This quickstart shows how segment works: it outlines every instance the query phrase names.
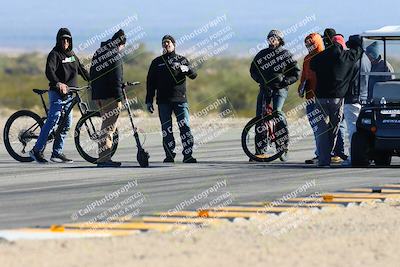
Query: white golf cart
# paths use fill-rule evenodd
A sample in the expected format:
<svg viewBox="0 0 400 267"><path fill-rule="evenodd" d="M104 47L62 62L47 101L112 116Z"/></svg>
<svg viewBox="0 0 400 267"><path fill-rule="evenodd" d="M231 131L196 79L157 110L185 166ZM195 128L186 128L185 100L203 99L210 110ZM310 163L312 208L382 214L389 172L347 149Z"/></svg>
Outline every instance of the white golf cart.
<svg viewBox="0 0 400 267"><path fill-rule="evenodd" d="M360 79L368 77L369 85L367 100L362 102L361 111L357 121L357 131L352 135L351 154L352 166L368 166L373 160L376 166L389 166L391 163L392 156L400 156L400 73L388 67L393 62L397 60L393 55L398 55L397 62L400 58L400 26L387 26L376 30L367 31L361 34L364 49L373 42L379 47L383 66L388 68L383 72L360 72Z"/></svg>

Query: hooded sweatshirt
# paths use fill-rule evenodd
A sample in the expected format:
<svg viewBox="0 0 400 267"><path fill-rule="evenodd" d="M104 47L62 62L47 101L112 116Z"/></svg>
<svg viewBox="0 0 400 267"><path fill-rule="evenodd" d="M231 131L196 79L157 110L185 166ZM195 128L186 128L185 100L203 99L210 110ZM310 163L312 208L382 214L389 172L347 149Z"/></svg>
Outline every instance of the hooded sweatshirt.
<svg viewBox="0 0 400 267"><path fill-rule="evenodd" d="M57 34L56 41L56 45L49 54L47 58L46 68L45 72L46 76L49 81L50 90L54 90L59 92L56 86L58 82L64 83L70 87L78 87L77 78L78 73L87 81L89 81L89 75L73 51L73 44L71 32L66 28L61 28ZM70 45L68 49L64 50L62 43L62 37L66 35L71 36L70 41Z"/></svg>
<svg viewBox="0 0 400 267"><path fill-rule="evenodd" d="M101 99L106 99L113 98L111 99L121 100L123 96L122 94L123 72L123 64L122 55L119 51L116 43L110 39L105 42L102 42L100 47L94 54L92 60L90 71L92 91L92 99L96 100Z"/></svg>
<svg viewBox="0 0 400 267"><path fill-rule="evenodd" d="M311 70L310 65L310 61L312 57L324 50L324 46L322 37L317 33L311 33L305 38L305 42L309 43L313 50L304 58L303 67L300 84L299 89L299 92L304 81L305 83L305 99L313 99L315 95L315 91L317 83L316 76L315 72Z"/></svg>
<svg viewBox="0 0 400 267"><path fill-rule="evenodd" d="M262 50L256 55L251 64L250 70L250 74L254 81L260 84L260 88L264 90L268 88L274 90L284 89L288 90L288 86L298 81L300 70L297 65L297 62L289 51L282 46L274 48L273 46Z"/></svg>

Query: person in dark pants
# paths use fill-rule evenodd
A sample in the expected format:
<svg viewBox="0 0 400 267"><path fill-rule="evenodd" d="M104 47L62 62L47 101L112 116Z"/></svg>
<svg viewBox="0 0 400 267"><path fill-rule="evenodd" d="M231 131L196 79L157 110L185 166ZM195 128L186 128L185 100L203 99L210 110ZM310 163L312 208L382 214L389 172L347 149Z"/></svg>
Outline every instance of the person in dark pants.
<svg viewBox="0 0 400 267"><path fill-rule="evenodd" d="M288 50L283 47L285 43L283 33L278 30L271 30L268 35L267 39L269 44L268 48L262 50L256 55L251 64L250 70L251 78L259 84L260 90L257 100L256 116L260 115L262 112L262 101L265 100L268 104L272 101L273 111L277 112L284 117L282 110L285 101L288 95L288 86L294 83L299 79L300 73L296 60L294 60L293 56Z"/></svg>
<svg viewBox="0 0 400 267"><path fill-rule="evenodd" d="M269 47L260 51L253 60L250 67L250 74L253 80L259 84L260 90L257 98L256 115L259 116L263 113L263 101L268 105L272 102L272 111L277 113L282 122L286 123L286 119L282 109L283 109L284 103L288 95L288 86L294 83L299 79L300 73L297 63L293 56L288 50L284 48L284 37L282 32L278 30L271 30L267 37ZM287 161L287 147L280 159L283 161ZM262 148L256 146L256 153L260 155ZM257 134L255 138L257 144L260 143L259 139L261 135Z"/></svg>
<svg viewBox="0 0 400 267"><path fill-rule="evenodd" d="M89 81L89 75L73 51L73 45L71 32L66 28L62 28L57 32L56 45L49 54L47 58L46 68L45 72L46 76L49 81L49 103L50 105L46 122L42 128L36 144L30 152L30 157L38 163L45 163L48 161L43 157L43 152L45 148L49 134L59 120L63 109L66 110L70 107L72 99L72 95L68 93L68 87L77 87L78 84L77 77L79 73L86 81ZM72 111L68 115L66 123L59 136L56 136L53 145L53 151L50 160L59 163L72 163L73 161L64 155L63 150L66 136L72 124Z"/></svg>
<svg viewBox="0 0 400 267"><path fill-rule="evenodd" d="M351 38L348 43L350 50L345 50L342 45L335 40L336 31L333 29L325 29L324 34L325 50L314 57L310 62L310 67L316 74L317 79L316 96L316 104L320 114L323 114L323 123L321 123L321 133L318 145L319 156L318 161L318 166L323 167L331 165L331 156L336 143L339 130L339 126L343 117L343 106L344 98L347 92L352 76L352 70L355 63L361 58L363 51L360 38Z"/></svg>
<svg viewBox="0 0 400 267"><path fill-rule="evenodd" d="M94 53L90 70L92 91L92 99L97 101L102 119L102 122L98 147L99 158L97 161L97 167L117 167L121 166L121 162L116 162L111 160L111 150L113 143L113 136L116 129L116 125L122 105L121 101L123 97L122 94L123 72L123 63L121 51L125 46L126 42L125 32L121 29L113 35L111 39L101 43L101 47Z"/></svg>
<svg viewBox="0 0 400 267"><path fill-rule="evenodd" d="M196 159L192 157L193 143L193 137L190 129L189 120L189 107L187 102L186 89L186 76L193 80L198 76L191 67L188 60L184 57L175 53L175 39L169 35L165 35L162 39L163 54L152 61L147 76L147 89L146 102L147 108L150 113L154 113L153 100L155 95L157 95L156 101L158 105L159 116L161 124L163 140L163 145L166 156L164 162L173 163L176 155L174 151L175 147L175 142L172 129L172 111L176 115L183 147L182 151L184 163L197 163Z"/></svg>

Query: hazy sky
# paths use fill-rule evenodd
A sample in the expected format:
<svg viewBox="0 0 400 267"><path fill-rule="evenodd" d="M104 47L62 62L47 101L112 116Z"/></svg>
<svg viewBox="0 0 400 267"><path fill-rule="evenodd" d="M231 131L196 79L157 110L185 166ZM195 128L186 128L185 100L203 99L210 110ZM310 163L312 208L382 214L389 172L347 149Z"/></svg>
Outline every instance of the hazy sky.
<svg viewBox="0 0 400 267"><path fill-rule="evenodd" d="M353 33L359 33L367 29L374 29L386 25L393 25L400 24L399 14L400 8L400 1L368 1L364 0L308 1L304 0L290 1L244 1L239 0L223 1L216 0L186 1L169 0L165 1L137 1L131 0L121 1L115 0L79 1L75 0L63 1L51 1L37 0L33 1L19 0L3 1L0 11L0 47L27 48L36 49L53 46L56 32L61 27L69 27L74 36L74 42L81 42L93 35L99 33L116 24L128 16L137 14L139 18L136 24L141 26L147 34L144 41L151 45L158 44L162 36L166 33L170 33L178 37L184 33L188 33L201 26L217 16L227 14L226 24L230 26L235 33L233 42L240 44L244 52L253 45L263 40L271 28L285 29L309 16L316 15L315 20L303 29L316 26L322 29L326 27L333 27L346 36Z"/></svg>

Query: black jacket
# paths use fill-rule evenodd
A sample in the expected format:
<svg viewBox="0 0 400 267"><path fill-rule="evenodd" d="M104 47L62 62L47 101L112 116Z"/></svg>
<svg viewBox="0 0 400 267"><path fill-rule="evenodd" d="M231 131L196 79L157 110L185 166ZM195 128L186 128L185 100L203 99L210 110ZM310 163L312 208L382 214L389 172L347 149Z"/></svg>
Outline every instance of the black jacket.
<svg viewBox="0 0 400 267"><path fill-rule="evenodd" d="M157 104L174 102L181 103L187 102L186 89L186 75L191 79L195 79L197 76L196 72L192 69L188 60L184 57L172 52L173 53L168 53L158 57L153 60L150 65L147 77L147 88L146 103L152 103L155 95L157 92ZM189 72L183 73L180 69L181 64L189 67Z"/></svg>
<svg viewBox="0 0 400 267"><path fill-rule="evenodd" d="M297 81L299 77L300 71L295 60L290 52L282 47L274 48L270 47L262 50L256 55L251 64L250 71L251 76L258 84L259 82L261 88L269 88L274 90L286 88Z"/></svg>
<svg viewBox="0 0 400 267"><path fill-rule="evenodd" d="M111 98L120 100L123 96L122 95L123 71L123 62L121 53L119 53L118 49L113 43L110 38L110 40L101 43L101 47L94 53L92 60L90 71L92 91L92 99L96 100L99 99L106 99Z"/></svg>
<svg viewBox="0 0 400 267"><path fill-rule="evenodd" d="M344 103L347 104L351 104L360 103L360 95L359 80L360 60L355 63L353 67L350 71L350 76L349 85L346 93L344 99Z"/></svg>
<svg viewBox="0 0 400 267"><path fill-rule="evenodd" d="M45 72L46 76L49 81L50 90L54 90L58 92L56 85L59 82L63 83L71 87L78 87L77 78L78 73L87 81L89 81L89 75L73 51L73 47L72 38L71 41L70 48L66 52L62 47L61 40L61 36L66 34L71 36L70 31L66 28L61 28L57 34L57 41L56 45L49 54L47 58L46 68Z"/></svg>
<svg viewBox="0 0 400 267"><path fill-rule="evenodd" d="M338 43L334 43L322 52L318 54L311 59L310 64L311 69L316 73L317 80L316 95L317 98L343 98L348 90L349 84L353 76L353 69L357 61L361 58L363 51L362 47L355 47L354 49L346 50Z"/></svg>

